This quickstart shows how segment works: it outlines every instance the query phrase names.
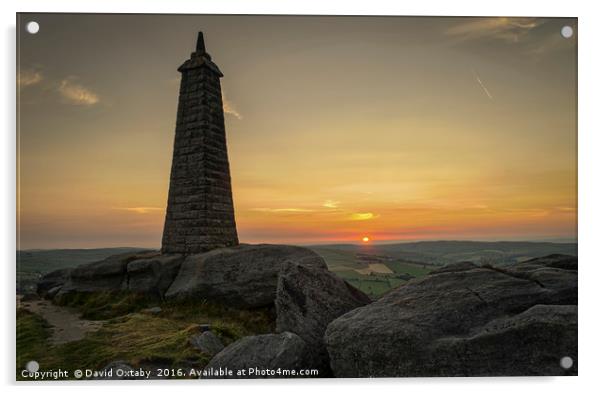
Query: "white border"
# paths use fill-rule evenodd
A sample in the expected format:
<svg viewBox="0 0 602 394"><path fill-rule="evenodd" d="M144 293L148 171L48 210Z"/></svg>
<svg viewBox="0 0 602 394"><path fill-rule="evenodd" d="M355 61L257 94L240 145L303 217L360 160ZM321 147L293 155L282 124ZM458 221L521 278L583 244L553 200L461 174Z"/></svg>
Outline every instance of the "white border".
<svg viewBox="0 0 602 394"><path fill-rule="evenodd" d="M602 67L600 55L601 16L595 1L563 1L529 2L522 0L508 0L495 2L457 0L453 1L415 0L411 2L398 2L381 0L359 1L346 0L330 1L224 0L216 1L166 0L161 1L107 0L84 1L80 0L58 0L2 1L3 46L1 66L2 94L1 118L4 124L1 143L2 193L0 236L4 284L2 293L5 304L2 328L3 355L0 366L2 382L9 393L16 390L53 392L78 391L104 392L108 389L126 390L131 389L164 393L168 385L176 385L178 390L207 390L223 392L275 392L298 393L316 390L333 390L356 393L370 391L421 393L505 393L544 391L550 393L585 392L599 390L598 371L602 354L599 341L601 324L599 305L602 257L598 232L602 222L601 210L602 190L599 171L602 167L600 107L600 71ZM14 384L14 342L15 176L15 16L16 11L25 12L106 12L131 13L313 14L381 15L534 16L560 16L579 17L579 254L580 261L579 292L579 378L479 378L395 379L307 381L285 381L203 382L199 385L188 382L89 383L82 387L83 383L32 385Z"/></svg>

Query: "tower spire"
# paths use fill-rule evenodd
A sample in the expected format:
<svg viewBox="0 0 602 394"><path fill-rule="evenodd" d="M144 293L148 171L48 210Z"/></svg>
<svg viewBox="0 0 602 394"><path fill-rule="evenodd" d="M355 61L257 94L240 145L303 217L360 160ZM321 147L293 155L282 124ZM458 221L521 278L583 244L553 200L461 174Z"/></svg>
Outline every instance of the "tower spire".
<svg viewBox="0 0 602 394"><path fill-rule="evenodd" d="M196 52L200 54L202 54L206 53L206 50L204 41L203 32L201 31L199 31L196 45Z"/></svg>

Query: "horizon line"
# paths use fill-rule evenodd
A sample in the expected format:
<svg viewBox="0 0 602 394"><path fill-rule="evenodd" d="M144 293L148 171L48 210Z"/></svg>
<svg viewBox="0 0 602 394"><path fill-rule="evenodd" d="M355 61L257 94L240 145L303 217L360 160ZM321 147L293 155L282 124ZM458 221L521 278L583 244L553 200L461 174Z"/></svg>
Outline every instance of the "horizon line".
<svg viewBox="0 0 602 394"><path fill-rule="evenodd" d="M303 243L287 242L283 243L277 242L260 242L256 243L240 242L239 244L245 244L256 245L263 244L286 245L292 245L308 247L317 246L342 245L355 245L359 246L382 245L407 244L412 243L439 242L458 242L491 243L508 243L512 242L535 243L572 244L578 244L578 239L565 238L561 237L556 238L534 239L494 239L490 240L478 239L432 239L410 240L400 240L372 241L368 244L359 241L353 242L345 241L341 241L310 243ZM61 247L47 248L32 247L25 249L16 249L17 252L22 251L40 251L63 250L85 250L108 249L133 249L156 250L161 250L160 246L155 247L131 246L100 246L96 247Z"/></svg>

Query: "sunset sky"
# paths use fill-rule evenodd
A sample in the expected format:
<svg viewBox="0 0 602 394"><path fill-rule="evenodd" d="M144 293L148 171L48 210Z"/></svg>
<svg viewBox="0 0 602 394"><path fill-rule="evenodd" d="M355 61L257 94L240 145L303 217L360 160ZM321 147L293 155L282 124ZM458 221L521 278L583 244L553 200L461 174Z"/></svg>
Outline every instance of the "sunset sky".
<svg viewBox="0 0 602 394"><path fill-rule="evenodd" d="M576 239L577 201L576 36L566 39L559 32L567 24L576 29L576 19L502 18L196 16L21 14L18 43L19 205L20 249L128 246L159 247L166 206L179 84L178 66L191 55L199 29L204 32L207 49L224 74L222 81L236 217L240 242L299 243L361 242L365 235L375 242L433 239L517 240ZM24 24L32 19L40 23L38 35L25 33Z"/></svg>

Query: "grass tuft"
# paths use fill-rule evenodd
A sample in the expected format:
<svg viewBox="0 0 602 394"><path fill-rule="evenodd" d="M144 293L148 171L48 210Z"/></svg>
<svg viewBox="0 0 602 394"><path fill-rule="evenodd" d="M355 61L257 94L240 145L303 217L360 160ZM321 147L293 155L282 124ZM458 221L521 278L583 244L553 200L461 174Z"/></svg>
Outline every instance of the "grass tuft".
<svg viewBox="0 0 602 394"><path fill-rule="evenodd" d="M53 301L58 305L72 307L77 309L82 314L82 318L90 320L104 320L139 311L158 301L138 294L122 292L97 292L95 293L82 293L64 294Z"/></svg>
<svg viewBox="0 0 602 394"><path fill-rule="evenodd" d="M129 294L100 293L96 294L80 294L60 300L60 304L72 307L81 312L84 318L104 319L105 323L99 331L89 333L81 340L53 346L49 340L52 333L47 323L39 316L21 309L17 310L17 377L27 361L36 360L44 370L61 368L71 371L78 369L101 369L111 361L123 360L135 367L185 368L189 367L202 368L209 362L210 357L193 348L189 342L191 336L201 331L201 324L209 324L213 332L227 345L245 336L274 332L275 316L273 309L241 310L204 302L166 302L158 304L156 300L151 300ZM150 306L161 306L161 312L154 314L140 312Z"/></svg>

